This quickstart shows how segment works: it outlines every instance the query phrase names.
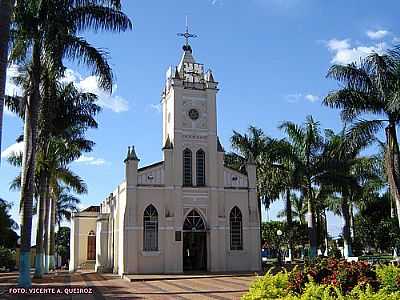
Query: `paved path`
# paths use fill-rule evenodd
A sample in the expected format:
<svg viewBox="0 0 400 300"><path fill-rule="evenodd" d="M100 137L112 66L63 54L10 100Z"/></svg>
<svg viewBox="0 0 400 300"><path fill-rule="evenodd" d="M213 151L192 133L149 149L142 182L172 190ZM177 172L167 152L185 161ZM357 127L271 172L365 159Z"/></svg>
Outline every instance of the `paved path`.
<svg viewBox="0 0 400 300"><path fill-rule="evenodd" d="M113 275L107 275L90 272L81 272L70 274L67 272L51 273L40 280L34 280L33 285L34 289L44 288L48 288L51 294L23 295L12 295L8 294L8 288L16 286L17 273L0 273L0 300L11 299L25 299L40 300L44 299L59 300L81 300L86 299L90 300L95 299L105 300L114 299L121 299L125 300L132 299L216 299L220 300L235 299L239 299L248 289L249 284L254 280L254 276L243 276L188 278L183 278L164 280L138 281L130 282L129 281ZM89 294L75 293L83 291L89 292ZM64 293L69 291L69 295Z"/></svg>

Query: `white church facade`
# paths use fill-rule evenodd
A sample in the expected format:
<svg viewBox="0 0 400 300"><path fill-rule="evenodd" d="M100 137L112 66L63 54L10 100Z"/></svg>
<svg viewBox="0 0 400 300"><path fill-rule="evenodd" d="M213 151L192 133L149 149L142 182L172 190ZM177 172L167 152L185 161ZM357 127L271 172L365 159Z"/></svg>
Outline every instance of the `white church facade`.
<svg viewBox="0 0 400 300"><path fill-rule="evenodd" d="M224 166L224 152L217 135L217 116L216 111L218 85L210 71L204 72L204 66L193 59L191 46L186 42L181 60L178 67L168 69L165 87L162 94L163 134L163 160L148 166L138 168L139 160L133 147L129 148L125 163L125 179L100 205L74 214L71 223L70 262L70 271L74 271L81 265L91 261L95 263L95 270L101 272L112 272L122 275L127 274L204 272L259 271L261 267L260 248L260 227L256 191L256 167L251 158L247 163L247 175Z"/></svg>

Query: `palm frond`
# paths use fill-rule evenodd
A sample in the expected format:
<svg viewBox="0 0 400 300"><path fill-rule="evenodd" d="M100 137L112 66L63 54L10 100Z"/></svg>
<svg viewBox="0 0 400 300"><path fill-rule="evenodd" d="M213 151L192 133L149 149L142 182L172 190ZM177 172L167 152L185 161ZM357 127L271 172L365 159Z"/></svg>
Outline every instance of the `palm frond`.
<svg viewBox="0 0 400 300"><path fill-rule="evenodd" d="M113 87L113 76L111 68L107 61L108 53L101 49L97 49L91 45L84 39L80 37L70 35L65 37L66 52L66 56L71 59L75 60L86 65L92 69L94 75L98 76L99 80L99 85L104 89L111 92Z"/></svg>

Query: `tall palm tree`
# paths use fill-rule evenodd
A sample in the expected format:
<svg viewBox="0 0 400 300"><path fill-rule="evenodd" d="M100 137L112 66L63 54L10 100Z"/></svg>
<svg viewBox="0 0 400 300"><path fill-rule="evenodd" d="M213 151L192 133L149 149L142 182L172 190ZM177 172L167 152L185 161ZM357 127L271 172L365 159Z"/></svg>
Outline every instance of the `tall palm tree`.
<svg viewBox="0 0 400 300"><path fill-rule="evenodd" d="M314 258L317 254L316 210L316 203L315 186L319 185L325 170L325 164L322 158L324 144L322 136L320 132L319 123L309 115L303 125L298 125L292 122L284 122L278 127L286 133L288 143L291 147L291 151L287 152L292 163L295 171L293 175L298 183L299 189L307 200L307 214L308 232L310 243L310 256Z"/></svg>
<svg viewBox="0 0 400 300"><path fill-rule="evenodd" d="M364 157L360 155L362 151L374 141L369 138L362 135L353 136L351 131L346 136L346 127L339 134L329 133L329 140L326 144L326 152L333 162L331 169L328 171L333 175L331 181L327 184L331 190L339 194L338 201L332 201L337 203L336 209L343 219L344 257L352 256L351 218L351 205L355 200L357 196L362 195L365 182L379 180L376 164L374 157Z"/></svg>
<svg viewBox="0 0 400 300"><path fill-rule="evenodd" d="M36 248L35 277L42 277L43 270L48 271L49 249L47 245L49 238L49 230L45 230L49 225L49 216L45 215L45 211L49 211L50 207L49 189L52 172L60 172L60 168L66 165L78 157L81 153L90 151L95 143L84 139L84 133L89 128L97 128L97 123L94 118L100 110L99 106L95 104L97 97L93 94L79 92L72 83L66 84L59 82L49 68L43 68L41 77L42 85L41 93L42 105L39 122L39 128L36 175L37 192L39 200L38 205L37 248ZM25 100L15 96L6 98L6 103L12 111L21 116L25 108L20 104ZM24 87L30 83L27 74L22 73L14 80ZM20 187L20 176L13 182L13 187ZM14 157L11 162L15 165L19 165L16 160L21 158Z"/></svg>
<svg viewBox="0 0 400 300"><path fill-rule="evenodd" d="M17 2L13 23L15 30L11 54L11 59L17 62L26 59L29 52L31 60L31 66L30 70L31 80L30 88L27 94L27 104L25 112L24 133L24 153L21 180L21 206L22 212L20 268L19 285L23 287L29 287L31 282L29 271L30 244L32 220L33 182L35 171L35 165L38 121L41 98L40 93L40 77L43 61L48 60L59 67L61 73L64 68L62 62L64 58L76 60L92 67L93 73L99 77L100 86L111 92L113 81L112 73L106 59L106 54L90 45L79 33L88 29L113 31L118 32L127 30L131 28L131 23L128 17L121 12L121 4L119 0L70 1L66 0L22 0Z"/></svg>
<svg viewBox="0 0 400 300"><path fill-rule="evenodd" d="M333 65L328 72L327 77L337 80L342 86L337 90L330 92L323 102L327 106L341 109L341 117L343 121L352 123L351 131L353 136L364 136L369 139L374 139L377 133L384 128L386 136L386 144L385 167L390 188L390 192L396 204L398 221L400 227L400 167L399 148L397 136L397 127L400 122L400 106L399 102L400 88L400 47L390 51L385 54L381 55L374 53L361 60L358 64L354 63L347 65Z"/></svg>
<svg viewBox="0 0 400 300"><path fill-rule="evenodd" d="M3 116L4 102L7 70L8 62L8 52L9 36L11 20L12 9L14 5L14 0L0 0L0 152L1 154L2 138L2 132Z"/></svg>
<svg viewBox="0 0 400 300"><path fill-rule="evenodd" d="M261 204L264 198L262 193L261 182L261 157L264 153L267 141L267 138L262 130L251 125L248 129L248 133L242 134L235 131L231 138L231 142L233 149L239 152L239 156L232 153L227 157L231 157L237 164L241 170L245 171L245 164L251 154L256 163L257 177L257 187L258 209L259 216L261 225Z"/></svg>

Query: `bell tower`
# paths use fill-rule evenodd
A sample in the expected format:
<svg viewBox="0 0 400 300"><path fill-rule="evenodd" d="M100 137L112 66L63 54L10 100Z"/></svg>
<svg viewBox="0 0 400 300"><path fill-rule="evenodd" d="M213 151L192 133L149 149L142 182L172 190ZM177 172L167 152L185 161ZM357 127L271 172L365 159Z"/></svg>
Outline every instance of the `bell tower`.
<svg viewBox="0 0 400 300"><path fill-rule="evenodd" d="M172 154L166 155L172 158L173 178L171 184L177 186L182 185L184 173L183 170L183 152L186 150L188 154L186 159L192 158L191 171L193 178L191 185L188 180L186 185L200 186L196 179L196 173L199 173L201 166L196 160L196 155L199 156L200 150L204 152L205 160L204 166L205 170L205 181L202 185L209 186L217 186L217 149L219 144L217 134L216 97L218 84L214 79L211 70L204 72L204 65L196 62L193 56L192 50L188 40L197 36L189 33L187 27L185 33L177 35L185 37L185 42L181 59L178 65L169 68L166 74L166 80L165 87L162 94L163 128L163 141L164 149L172 150ZM164 160L167 158L164 151Z"/></svg>

